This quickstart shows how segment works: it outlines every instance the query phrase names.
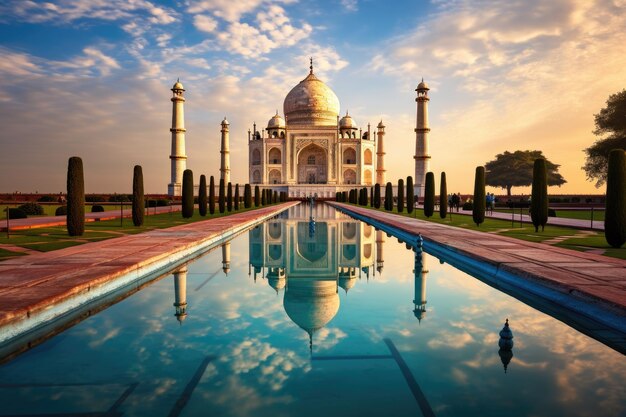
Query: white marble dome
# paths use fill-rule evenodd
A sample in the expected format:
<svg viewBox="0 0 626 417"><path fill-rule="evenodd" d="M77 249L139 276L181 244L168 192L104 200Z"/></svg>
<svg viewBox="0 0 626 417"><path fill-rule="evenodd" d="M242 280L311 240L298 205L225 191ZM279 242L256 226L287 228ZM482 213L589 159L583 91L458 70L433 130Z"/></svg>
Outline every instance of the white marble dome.
<svg viewBox="0 0 626 417"><path fill-rule="evenodd" d="M333 126L337 126L337 118L340 108L339 100L333 90L315 76L311 70L310 74L290 91L287 95L284 101L284 113L287 119L287 123L298 125Z"/></svg>

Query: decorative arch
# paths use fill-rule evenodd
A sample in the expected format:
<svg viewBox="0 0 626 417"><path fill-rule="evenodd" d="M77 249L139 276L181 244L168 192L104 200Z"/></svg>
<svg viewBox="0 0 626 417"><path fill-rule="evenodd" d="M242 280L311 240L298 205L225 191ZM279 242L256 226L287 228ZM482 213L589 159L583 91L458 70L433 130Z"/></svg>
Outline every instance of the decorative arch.
<svg viewBox="0 0 626 417"><path fill-rule="evenodd" d="M254 149L252 153L252 165L260 165L261 163L261 154L259 150L260 149Z"/></svg>
<svg viewBox="0 0 626 417"><path fill-rule="evenodd" d="M321 147L313 143L305 147L299 152L297 160L298 178L298 183L303 184L309 183L318 184L323 184L327 182L327 151Z"/></svg>
<svg viewBox="0 0 626 417"><path fill-rule="evenodd" d="M272 184L280 184L281 182L281 173L280 171L276 169L272 169L269 173L268 178L269 176L269 183Z"/></svg>
<svg viewBox="0 0 626 417"><path fill-rule="evenodd" d="M253 170L253 183L260 183L261 181L261 175L259 170L255 170L254 172Z"/></svg>
<svg viewBox="0 0 626 417"><path fill-rule="evenodd" d="M343 183L346 184L356 184L356 171L352 169L348 169L344 171L343 178Z"/></svg>
<svg viewBox="0 0 626 417"><path fill-rule="evenodd" d="M343 157L343 163L346 164L356 164L356 152L354 148L348 148L344 150Z"/></svg>
<svg viewBox="0 0 626 417"><path fill-rule="evenodd" d="M271 148L268 154L269 164L281 164L282 162L281 155L281 151L279 148L273 147L275 148Z"/></svg>
<svg viewBox="0 0 626 417"><path fill-rule="evenodd" d="M342 228L343 237L346 239L353 239L356 237L357 229L357 223L353 222L345 222L347 223L343 223Z"/></svg>
<svg viewBox="0 0 626 417"><path fill-rule="evenodd" d="M371 186L372 184L372 172L369 170L365 170L364 173L363 183L366 185Z"/></svg>
<svg viewBox="0 0 626 417"><path fill-rule="evenodd" d="M370 149L366 149L364 152L364 164L369 165L373 164L372 163L372 152Z"/></svg>

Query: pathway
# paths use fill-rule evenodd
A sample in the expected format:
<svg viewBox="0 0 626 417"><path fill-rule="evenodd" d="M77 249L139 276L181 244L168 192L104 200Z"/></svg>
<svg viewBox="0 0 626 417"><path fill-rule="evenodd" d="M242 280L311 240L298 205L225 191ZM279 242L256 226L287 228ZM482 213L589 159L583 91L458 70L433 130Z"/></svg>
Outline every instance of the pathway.
<svg viewBox="0 0 626 417"><path fill-rule="evenodd" d="M24 219L19 219L9 220L9 230L21 230L35 228L39 228L59 226L66 226L66 216L41 216L39 217L31 217ZM85 222L91 222L118 219L122 216L125 218L132 218L132 208L126 208L120 215L120 210L114 210L102 212L90 213L85 213ZM146 215L162 214L172 212L177 212L181 210L181 205L173 205L175 206L157 207L152 207L148 209ZM0 222L0 232L6 232L7 227L5 219Z"/></svg>
<svg viewBox="0 0 626 417"><path fill-rule="evenodd" d="M548 225L561 226L585 229L592 229L590 220L575 219L560 217L549 217L548 221ZM500 219L508 221L511 221L512 217L511 213L507 213L494 211L494 213L486 212L486 217L489 218ZM521 215L518 208L513 216L515 224L519 225L521 217L523 223L532 223L530 215L526 214ZM604 230L604 221L595 220L593 223L593 230ZM459 214L472 216L472 210L460 210L453 212L453 215Z"/></svg>
<svg viewBox="0 0 626 417"><path fill-rule="evenodd" d="M102 287L123 277L146 275L159 266L164 269L193 254L203 247L207 248L218 243L221 239L271 217L298 203L289 202L281 204L193 223L100 241L53 251L8 259L0 263L0 326L12 326L11 330L0 332L0 345L9 333L16 333L21 322L32 322L34 317L49 315L51 310L57 310L60 303L73 302L81 297L100 292Z"/></svg>
<svg viewBox="0 0 626 417"><path fill-rule="evenodd" d="M452 251L489 264L503 271L507 271L527 279L535 281L566 294L573 294L601 303L626 315L626 260L607 257L592 253L575 251L539 243L523 241L518 239L444 225L380 211L340 203L330 202L329 204L373 219L414 235L421 233L425 240L448 246Z"/></svg>

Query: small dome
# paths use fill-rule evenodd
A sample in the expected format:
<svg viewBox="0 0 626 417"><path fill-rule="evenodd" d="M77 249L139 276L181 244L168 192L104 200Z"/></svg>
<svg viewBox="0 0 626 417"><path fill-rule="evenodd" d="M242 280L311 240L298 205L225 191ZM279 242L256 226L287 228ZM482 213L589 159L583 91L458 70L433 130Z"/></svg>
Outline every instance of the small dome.
<svg viewBox="0 0 626 417"><path fill-rule="evenodd" d="M382 121L382 119L377 126L379 128L385 128L385 126Z"/></svg>
<svg viewBox="0 0 626 417"><path fill-rule="evenodd" d="M416 91L423 90L429 90L429 89L428 85L424 82L423 77L422 80L418 85Z"/></svg>
<svg viewBox="0 0 626 417"><path fill-rule="evenodd" d="M285 122L283 118L279 115L277 110L276 114L268 121L267 129L280 128L285 128Z"/></svg>
<svg viewBox="0 0 626 417"><path fill-rule="evenodd" d="M227 119L226 118L225 116L223 120L221 123L223 125L229 125L229 123Z"/></svg>
<svg viewBox="0 0 626 417"><path fill-rule="evenodd" d="M342 129L356 129L356 124L353 118L346 111L346 115L342 118L341 119L339 123L339 127Z"/></svg>
<svg viewBox="0 0 626 417"><path fill-rule="evenodd" d="M172 90L180 90L185 91L183 86L181 82L180 84L179 78L176 83L173 85Z"/></svg>
<svg viewBox="0 0 626 417"><path fill-rule="evenodd" d="M338 281L338 285L347 293L349 289L350 289L355 286L356 281L356 277L342 276L340 276Z"/></svg>

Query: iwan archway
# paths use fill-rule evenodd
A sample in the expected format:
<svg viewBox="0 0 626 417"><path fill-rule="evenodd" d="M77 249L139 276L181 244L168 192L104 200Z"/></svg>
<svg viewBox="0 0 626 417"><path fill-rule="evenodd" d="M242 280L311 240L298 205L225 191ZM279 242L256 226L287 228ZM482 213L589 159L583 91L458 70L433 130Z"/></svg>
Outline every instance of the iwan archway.
<svg viewBox="0 0 626 417"><path fill-rule="evenodd" d="M311 144L301 150L298 156L298 184L327 184L327 155L324 149L314 144Z"/></svg>

